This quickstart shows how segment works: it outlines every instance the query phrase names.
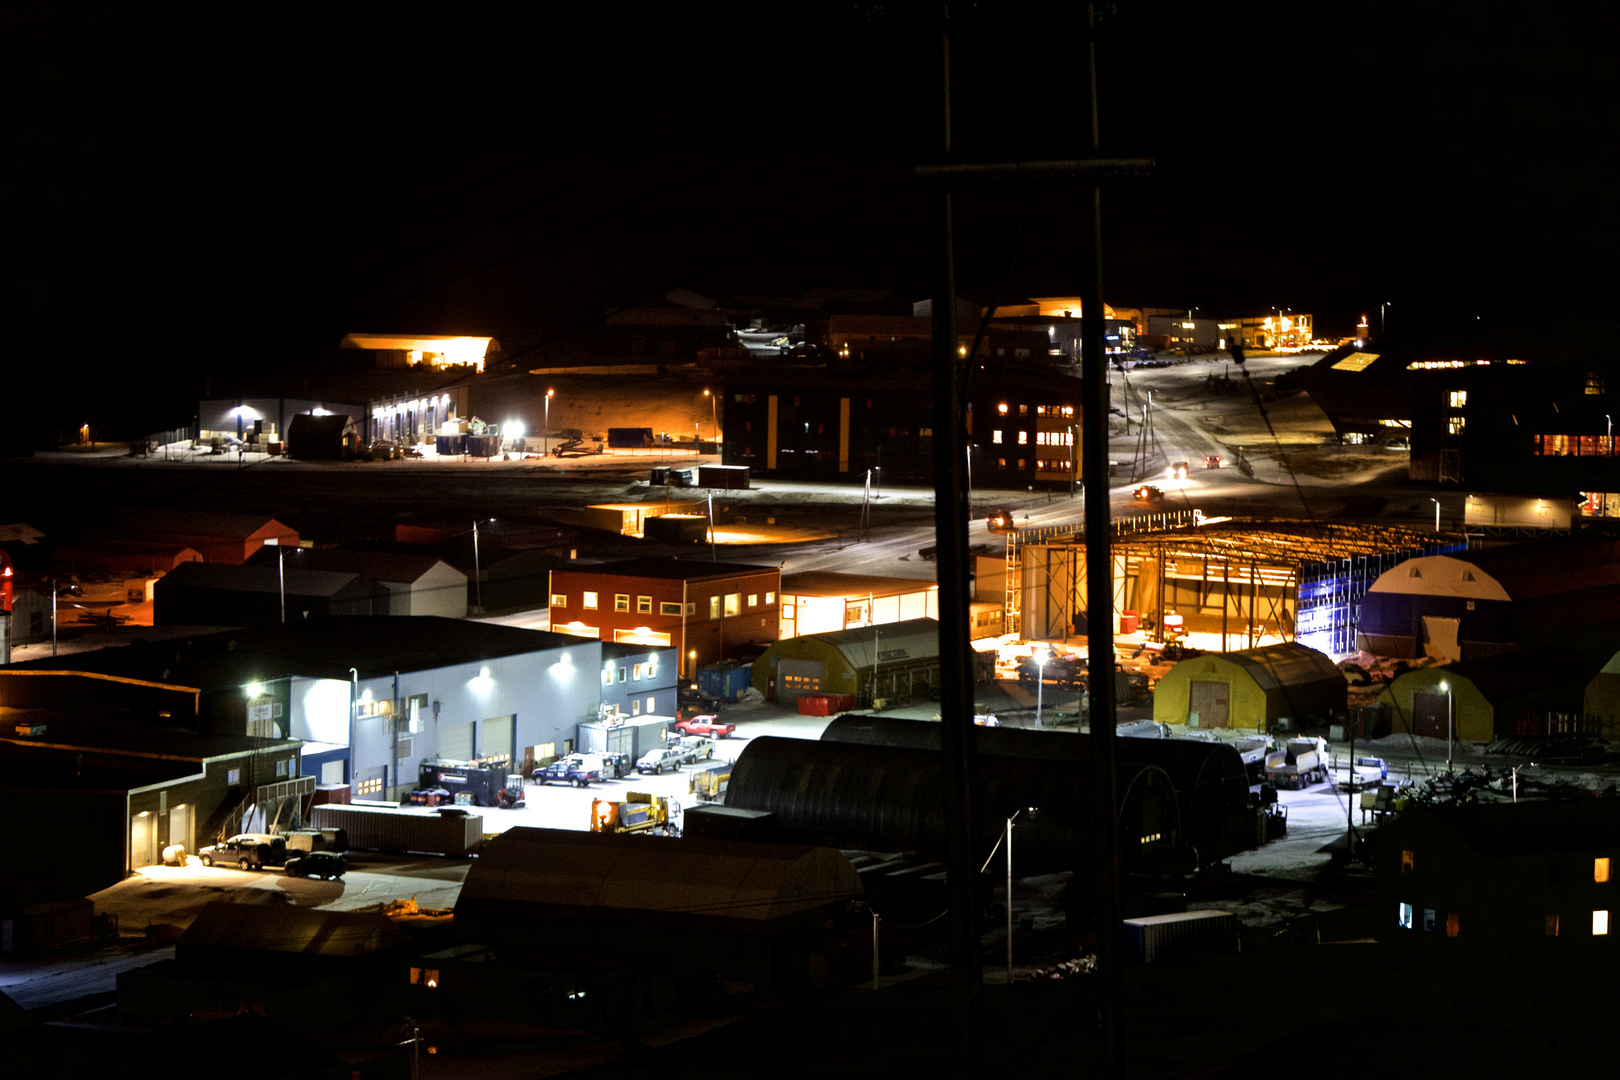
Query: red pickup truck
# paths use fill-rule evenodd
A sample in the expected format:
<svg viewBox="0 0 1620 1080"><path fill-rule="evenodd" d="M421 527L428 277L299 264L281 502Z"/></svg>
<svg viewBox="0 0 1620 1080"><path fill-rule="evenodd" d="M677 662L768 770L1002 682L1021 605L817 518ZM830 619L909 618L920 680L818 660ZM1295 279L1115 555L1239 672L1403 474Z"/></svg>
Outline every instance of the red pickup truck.
<svg viewBox="0 0 1620 1080"><path fill-rule="evenodd" d="M676 730L688 735L699 735L714 738L729 738L734 732L737 725L720 721L717 716L710 714L703 714L680 720L673 725Z"/></svg>

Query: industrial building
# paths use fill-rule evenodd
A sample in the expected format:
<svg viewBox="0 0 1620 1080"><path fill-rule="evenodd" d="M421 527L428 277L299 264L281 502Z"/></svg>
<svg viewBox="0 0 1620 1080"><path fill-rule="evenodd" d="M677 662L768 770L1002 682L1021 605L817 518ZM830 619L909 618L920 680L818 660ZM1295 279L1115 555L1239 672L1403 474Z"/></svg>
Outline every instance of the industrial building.
<svg viewBox="0 0 1620 1080"><path fill-rule="evenodd" d="M298 532L267 516L206 511L141 510L113 516L107 529L89 541L97 544L103 536L115 545L130 542L192 548L207 562L241 565L267 543L296 547L299 542Z"/></svg>
<svg viewBox="0 0 1620 1080"><path fill-rule="evenodd" d="M851 925L851 902L862 898L862 886L851 864L835 849L798 844L734 843L688 838L675 842L630 835L515 827L487 846L467 874L454 912L457 940L493 946L579 942L602 954L631 957L665 972L745 982L759 988L837 985L840 962L836 954ZM863 915L856 924L870 935L870 916Z"/></svg>
<svg viewBox="0 0 1620 1080"><path fill-rule="evenodd" d="M1620 913L1616 872L1620 870L1620 802L1611 798L1460 805L1413 809L1379 830L1376 859L1379 940L1409 947L1502 949L1505 945L1563 955L1598 950L1610 953L1620 928L1614 921Z"/></svg>
<svg viewBox="0 0 1620 1080"><path fill-rule="evenodd" d="M1571 734L1589 729L1583 711L1587 690L1603 661L1575 648L1548 646L1458 662L1449 666L1420 668L1401 673L1380 693L1379 701L1389 708L1393 731L1463 742L1485 743L1502 737Z"/></svg>
<svg viewBox="0 0 1620 1080"><path fill-rule="evenodd" d="M527 769L574 750L579 723L597 719L602 689L602 643L559 634L428 616L408 618L354 616L221 632L27 662L23 669L87 671L194 687L200 691L197 726L203 731L297 739L303 743L295 775L315 778L322 785L349 784L352 796L396 801L416 784L419 761L432 758L520 763Z"/></svg>
<svg viewBox="0 0 1620 1080"><path fill-rule="evenodd" d="M469 576L438 557L398 553L298 547L287 549L267 547L249 559L250 565L270 566L286 572L305 571L351 574L382 587L387 594L387 604L369 613L396 615L428 615L464 619L468 612Z"/></svg>
<svg viewBox="0 0 1620 1080"><path fill-rule="evenodd" d="M914 619L894 624L858 626L835 632L805 635L773 644L753 663L752 684L769 701L791 702L804 695L853 695L862 700L904 698L920 695L939 685L941 660L938 642L938 622L933 619ZM993 655L975 653L975 681L987 681L993 677Z"/></svg>
<svg viewBox="0 0 1620 1080"><path fill-rule="evenodd" d="M779 567L688 560L647 558L569 567L551 572L550 625L554 631L585 638L661 647L675 647L684 659L683 677L695 680L698 669L716 661L735 658L776 640L779 624L778 601L781 577Z"/></svg>
<svg viewBox="0 0 1620 1080"><path fill-rule="evenodd" d="M938 585L933 581L817 571L783 575L782 583L780 639L838 631L854 626L887 625L915 619L938 619Z"/></svg>
<svg viewBox="0 0 1620 1080"><path fill-rule="evenodd" d="M1180 660L1156 684L1153 697L1155 721L1204 729L1232 728L1264 732L1287 729L1288 725L1345 714L1348 683L1331 658L1296 641Z"/></svg>
<svg viewBox="0 0 1620 1080"><path fill-rule="evenodd" d="M199 627L293 624L336 617L387 615L391 603L388 589L354 573L261 565L236 565L188 562L159 578L153 587L153 625Z"/></svg>
<svg viewBox="0 0 1620 1080"><path fill-rule="evenodd" d="M1115 629L1122 632L1145 630L1149 640L1162 641L1184 634L1223 652L1291 639L1334 656L1355 651L1360 604L1369 585L1384 571L1413 556L1464 550L1464 539L1395 526L1232 518L1206 518L1196 510L1118 519L1111 522ZM1035 640L1065 640L1085 626L1086 584L1082 526L1025 529L1007 536L1006 629Z"/></svg>
<svg viewBox="0 0 1620 1080"><path fill-rule="evenodd" d="M1585 630L1620 623L1620 541L1587 532L1510 546L1405 559L1378 576L1362 601L1357 641L1360 648L1383 656L1401 657L1431 656L1441 660L1474 659L1555 643Z"/></svg>

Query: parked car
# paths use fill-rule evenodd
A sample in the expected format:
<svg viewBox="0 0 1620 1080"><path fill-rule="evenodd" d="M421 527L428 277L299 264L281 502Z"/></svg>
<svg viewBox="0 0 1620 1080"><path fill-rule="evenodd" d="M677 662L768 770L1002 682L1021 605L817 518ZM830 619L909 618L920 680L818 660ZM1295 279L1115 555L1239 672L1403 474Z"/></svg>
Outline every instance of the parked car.
<svg viewBox="0 0 1620 1080"><path fill-rule="evenodd" d="M599 753L602 763L602 774L604 779L620 779L630 774L634 768L634 764L627 753L615 751L608 751Z"/></svg>
<svg viewBox="0 0 1620 1080"><path fill-rule="evenodd" d="M1133 497L1139 501L1161 501L1164 497L1164 491L1155 485L1142 485L1133 491Z"/></svg>
<svg viewBox="0 0 1620 1080"><path fill-rule="evenodd" d="M685 719L679 720L673 725L674 729L688 735L706 736L714 738L729 738L735 731L735 723L721 722L717 716L710 714L701 714Z"/></svg>
<svg viewBox="0 0 1620 1080"><path fill-rule="evenodd" d="M697 735L689 735L679 739L678 746L685 756L686 761L693 762L712 759L714 751L714 744L710 739Z"/></svg>
<svg viewBox="0 0 1620 1080"><path fill-rule="evenodd" d="M599 762L587 756L577 754L561 758L548 765L535 769L532 774L532 780L543 786L550 782L569 783L581 788L586 787L593 782L599 782L604 778Z"/></svg>
<svg viewBox="0 0 1620 1080"><path fill-rule="evenodd" d="M677 705L684 709L690 709L695 712L714 713L718 711L722 703L721 699L711 694L704 692L694 685L688 685L680 686L677 692Z"/></svg>
<svg viewBox="0 0 1620 1080"><path fill-rule="evenodd" d="M235 835L215 845L205 846L199 850L198 856L203 865L211 867L217 864L234 865L241 870L262 869L268 866L280 866L286 861L287 853L284 839L278 835L263 833L245 833Z"/></svg>
<svg viewBox="0 0 1620 1080"><path fill-rule="evenodd" d="M647 751L635 764L636 771L641 774L662 774L666 769L675 770L691 759L677 743Z"/></svg>
<svg viewBox="0 0 1620 1080"><path fill-rule="evenodd" d="M311 851L288 859L285 868L286 874L290 877L318 877L324 880L340 880L347 869L343 856L334 852L324 851Z"/></svg>

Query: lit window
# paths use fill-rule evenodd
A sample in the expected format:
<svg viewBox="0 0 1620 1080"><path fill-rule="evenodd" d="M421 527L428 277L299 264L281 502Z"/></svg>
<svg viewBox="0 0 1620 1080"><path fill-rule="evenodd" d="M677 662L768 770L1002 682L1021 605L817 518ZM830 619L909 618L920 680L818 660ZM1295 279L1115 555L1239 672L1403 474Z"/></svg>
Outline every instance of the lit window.
<svg viewBox="0 0 1620 1080"><path fill-rule="evenodd" d="M758 606L757 601L758 599L757 594L749 594L747 598L747 607L752 608Z"/></svg>
<svg viewBox="0 0 1620 1080"><path fill-rule="evenodd" d="M1411 929L1413 926L1413 909L1412 905L1404 902L1399 904L1398 913L1398 922L1400 927L1406 929Z"/></svg>
<svg viewBox="0 0 1620 1080"><path fill-rule="evenodd" d="M1551 937L1558 936L1559 932L1559 920L1560 918L1558 914L1548 914L1545 920L1545 935Z"/></svg>
<svg viewBox="0 0 1620 1080"><path fill-rule="evenodd" d="M1003 432L1000 430L992 430L992 444L1003 444Z"/></svg>
<svg viewBox="0 0 1620 1080"><path fill-rule="evenodd" d="M643 667L639 664L632 666L632 677L633 681L640 681L642 677Z"/></svg>
<svg viewBox="0 0 1620 1080"><path fill-rule="evenodd" d="M610 664L604 667L602 674L602 682L604 686L612 686L614 679L614 666Z"/></svg>
<svg viewBox="0 0 1620 1080"><path fill-rule="evenodd" d="M633 715L640 715L640 699L633 699L631 702Z"/></svg>
<svg viewBox="0 0 1620 1080"><path fill-rule="evenodd" d="M1029 409L1028 405L1021 404L1018 408L1019 408L1019 415L1023 416L1028 414Z"/></svg>
<svg viewBox="0 0 1620 1080"><path fill-rule="evenodd" d="M1461 416L1449 416L1447 419L1447 433L1451 435L1458 435L1464 432L1466 424L1466 418Z"/></svg>
<svg viewBox="0 0 1620 1080"><path fill-rule="evenodd" d="M709 599L709 619L718 619L720 616L720 609L721 599L717 596L711 596Z"/></svg>
<svg viewBox="0 0 1620 1080"><path fill-rule="evenodd" d="M1401 853L1401 873L1411 873L1414 869L1415 855L1414 851L1407 849L1403 849Z"/></svg>
<svg viewBox="0 0 1620 1080"><path fill-rule="evenodd" d="M741 594L726 594L724 601L724 614L729 617L739 615L741 608Z"/></svg>
<svg viewBox="0 0 1620 1080"><path fill-rule="evenodd" d="M652 598L649 596L638 596L637 605L637 612L645 614L652 612Z"/></svg>
<svg viewBox="0 0 1620 1080"><path fill-rule="evenodd" d="M1593 878L1595 883L1607 883L1610 879L1610 857L1599 857L1594 859Z"/></svg>
<svg viewBox="0 0 1620 1080"><path fill-rule="evenodd" d="M1019 445L1028 445L1028 431L1019 431L1017 441Z"/></svg>
<svg viewBox="0 0 1620 1080"><path fill-rule="evenodd" d="M682 614L682 607L680 603L674 602L660 602L660 614L667 616L678 616Z"/></svg>
<svg viewBox="0 0 1620 1080"><path fill-rule="evenodd" d="M646 700L646 711L650 714L656 713L656 698L649 696Z"/></svg>
<svg viewBox="0 0 1620 1080"><path fill-rule="evenodd" d="M774 605L776 601L776 594L773 592L765 592L765 605L770 606Z"/></svg>
<svg viewBox="0 0 1620 1080"><path fill-rule="evenodd" d="M1450 391L1448 395L1448 404L1450 408L1459 409L1466 407L1467 403L1467 390L1459 390L1457 391Z"/></svg>
<svg viewBox="0 0 1620 1080"><path fill-rule="evenodd" d="M227 773L227 784L238 784L240 781L240 769L230 769Z"/></svg>
<svg viewBox="0 0 1620 1080"><path fill-rule="evenodd" d="M566 594L551 594L550 605L555 608L565 608L567 605L567 598Z"/></svg>
<svg viewBox="0 0 1620 1080"><path fill-rule="evenodd" d="M615 611L624 612L628 612L630 609L629 605L630 599L628 594L615 594Z"/></svg>
<svg viewBox="0 0 1620 1080"><path fill-rule="evenodd" d="M429 969L417 967L410 967L409 980L412 985L422 985L430 989L436 989L439 984L439 969Z"/></svg>
<svg viewBox="0 0 1620 1080"><path fill-rule="evenodd" d="M1004 403L997 406L998 413L1001 415L1008 415L1009 407Z"/></svg>
<svg viewBox="0 0 1620 1080"><path fill-rule="evenodd" d="M587 610L596 610L598 607L598 593L594 591L587 591L582 594L582 607Z"/></svg>
<svg viewBox="0 0 1620 1080"><path fill-rule="evenodd" d="M1609 910L1594 910L1592 914L1592 935L1597 936L1606 936L1609 932Z"/></svg>

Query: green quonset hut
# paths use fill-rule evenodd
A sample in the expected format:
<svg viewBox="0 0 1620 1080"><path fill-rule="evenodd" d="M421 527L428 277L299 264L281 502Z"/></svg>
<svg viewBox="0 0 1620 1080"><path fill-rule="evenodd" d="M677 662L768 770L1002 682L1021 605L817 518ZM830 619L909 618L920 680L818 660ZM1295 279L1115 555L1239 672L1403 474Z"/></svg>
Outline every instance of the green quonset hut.
<svg viewBox="0 0 1620 1080"><path fill-rule="evenodd" d="M932 619L914 619L908 621L791 638L773 643L753 666L752 684L770 701L792 702L802 695L817 694L854 695L861 698L913 696L939 683L938 622Z"/></svg>
<svg viewBox="0 0 1620 1080"><path fill-rule="evenodd" d="M1487 743L1496 738L1570 733L1580 728L1586 688L1602 665L1587 653L1571 647L1544 647L1465 661L1448 666L1417 669L1398 675L1378 698L1389 707L1393 731L1441 739L1452 738L1459 742Z"/></svg>
<svg viewBox="0 0 1620 1080"><path fill-rule="evenodd" d="M1154 694L1154 719L1159 722L1201 728L1227 728L1269 731L1281 717L1297 721L1344 712L1347 702L1347 682L1330 657L1295 641L1233 652L1206 655L1179 662L1158 682Z"/></svg>

